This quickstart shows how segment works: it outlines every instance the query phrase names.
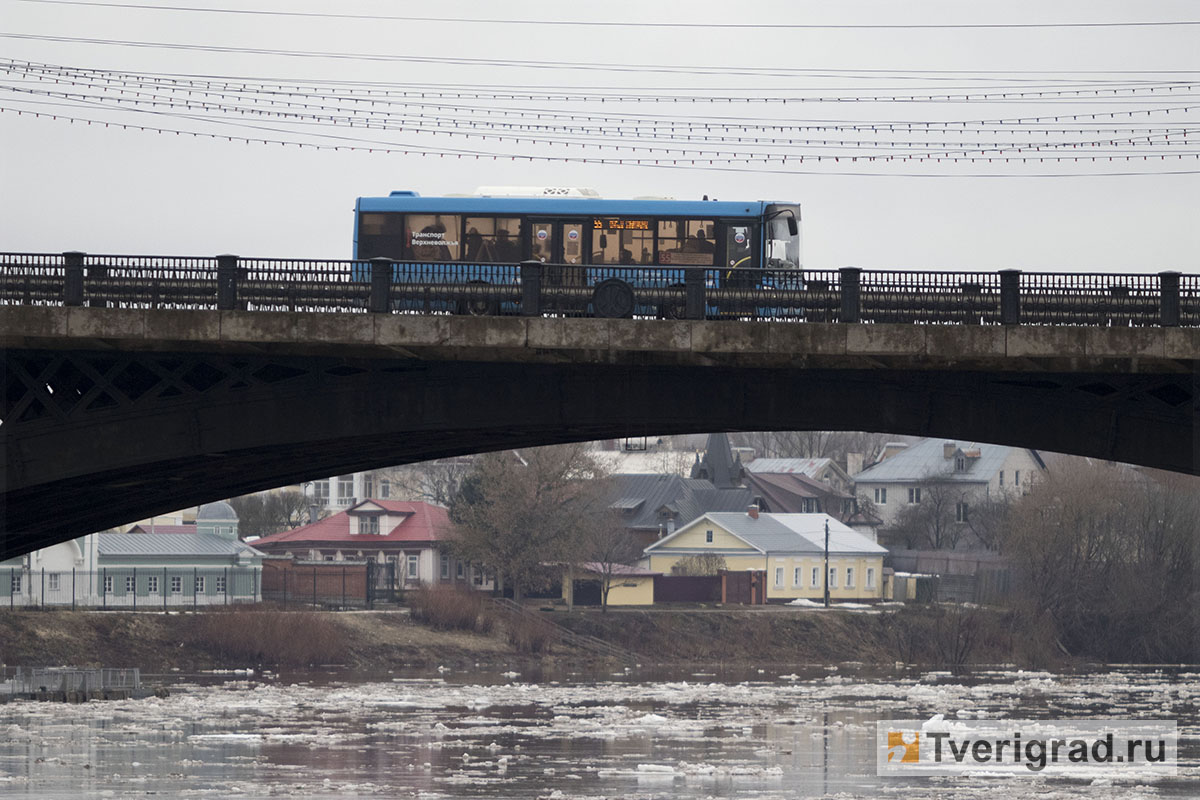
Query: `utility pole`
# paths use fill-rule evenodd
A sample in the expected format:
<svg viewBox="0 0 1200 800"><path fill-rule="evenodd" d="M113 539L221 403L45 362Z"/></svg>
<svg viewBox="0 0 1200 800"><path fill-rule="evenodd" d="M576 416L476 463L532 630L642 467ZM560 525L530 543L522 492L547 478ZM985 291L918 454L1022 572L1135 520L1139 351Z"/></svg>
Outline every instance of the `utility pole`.
<svg viewBox="0 0 1200 800"><path fill-rule="evenodd" d="M829 570L829 524L827 518L825 522L824 555L824 605L827 609L830 605Z"/></svg>

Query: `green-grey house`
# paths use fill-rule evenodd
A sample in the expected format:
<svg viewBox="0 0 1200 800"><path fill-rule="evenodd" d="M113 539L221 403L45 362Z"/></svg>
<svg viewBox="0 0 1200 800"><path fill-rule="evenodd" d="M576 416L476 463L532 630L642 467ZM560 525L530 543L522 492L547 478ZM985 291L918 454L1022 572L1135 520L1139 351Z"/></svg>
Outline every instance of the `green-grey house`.
<svg viewBox="0 0 1200 800"><path fill-rule="evenodd" d="M199 509L196 526L171 527L175 531L185 528L195 532L158 532L98 533L67 542L0 564L0 605L65 605L132 608L181 607L261 601L261 563L263 554L237 539L237 516L227 503L209 503Z"/></svg>

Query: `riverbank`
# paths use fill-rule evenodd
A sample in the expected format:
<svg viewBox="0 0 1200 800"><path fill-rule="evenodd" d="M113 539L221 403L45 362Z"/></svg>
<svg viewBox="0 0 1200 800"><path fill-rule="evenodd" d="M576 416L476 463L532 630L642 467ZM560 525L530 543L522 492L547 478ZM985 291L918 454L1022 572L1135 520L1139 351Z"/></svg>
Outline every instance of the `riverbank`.
<svg viewBox="0 0 1200 800"><path fill-rule="evenodd" d="M543 661L591 661L597 657L553 640L548 653L521 653L510 643L502 622L488 633L436 630L413 621L404 611L344 612L287 611L242 607L231 610L190 613L35 610L0 611L0 664L138 666L145 672L234 668L331 665L363 670L446 665L498 667ZM896 607L850 611L770 607L754 609L634 610L551 612L544 617L570 631L608 643L637 663L698 663L736 665L860 662L891 665L898 661L937 667L1006 663L1039 667L1061 662L1061 656L1046 639L1001 610L927 607Z"/></svg>

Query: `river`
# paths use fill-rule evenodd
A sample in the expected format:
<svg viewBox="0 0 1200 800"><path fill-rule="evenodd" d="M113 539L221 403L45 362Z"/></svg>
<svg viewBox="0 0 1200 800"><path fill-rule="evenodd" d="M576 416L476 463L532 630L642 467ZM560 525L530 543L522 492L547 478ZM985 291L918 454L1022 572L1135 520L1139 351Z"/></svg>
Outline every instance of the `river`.
<svg viewBox="0 0 1200 800"><path fill-rule="evenodd" d="M811 798L967 798L1037 796L1041 800L1200 797L1200 669L1117 667L1063 674L994 668L965 675L846 665L738 670L628 668L586 673L542 670L503 673L438 670L352 677L332 671L297 674L216 674L163 676L146 681L168 685L169 698L76 705L22 702L0 705L0 796L26 798L131 797L243 797L584 798ZM875 776L874 732L878 719L925 719L937 713L958 719L1173 719L1179 722L1179 775L1154 783L1046 777L884 778Z"/></svg>

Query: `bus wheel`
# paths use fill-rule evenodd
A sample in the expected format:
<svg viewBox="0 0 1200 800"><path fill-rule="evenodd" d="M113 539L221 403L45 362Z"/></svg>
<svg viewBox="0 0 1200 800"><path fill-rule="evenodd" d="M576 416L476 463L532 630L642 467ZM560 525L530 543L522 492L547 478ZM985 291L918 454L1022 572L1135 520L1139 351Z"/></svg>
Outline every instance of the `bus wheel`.
<svg viewBox="0 0 1200 800"><path fill-rule="evenodd" d="M470 281L467 285L473 288L470 295L466 298L458 302L456 313L465 315L478 316L494 316L498 307L495 298L487 296L491 293L491 284L485 281Z"/></svg>
<svg viewBox="0 0 1200 800"><path fill-rule="evenodd" d="M634 296L633 291L629 284L622 280L615 278L609 278L598 283L595 287L593 295L593 316L607 318L631 318L634 310Z"/></svg>

